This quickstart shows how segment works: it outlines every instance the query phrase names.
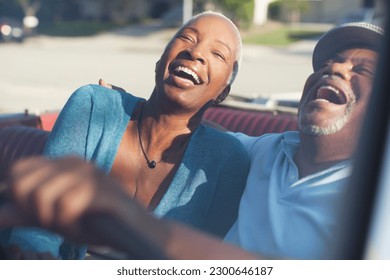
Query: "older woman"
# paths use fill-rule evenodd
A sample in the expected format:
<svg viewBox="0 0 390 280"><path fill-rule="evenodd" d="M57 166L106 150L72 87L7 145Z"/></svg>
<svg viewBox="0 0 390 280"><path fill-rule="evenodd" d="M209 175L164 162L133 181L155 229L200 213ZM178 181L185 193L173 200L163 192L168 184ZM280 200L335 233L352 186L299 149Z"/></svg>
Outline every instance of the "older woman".
<svg viewBox="0 0 390 280"><path fill-rule="evenodd" d="M231 85L237 73L241 52L241 39L238 31L232 22L221 14L206 12L193 18L181 27L168 44L156 65L155 86L150 99L146 101L130 94L95 85L84 86L73 94L63 109L50 136L44 154L50 157L61 157L67 155L75 155L92 162L105 171L117 178L127 193L156 216L179 221L209 233L223 237L237 217L239 201L243 191L249 166L249 161L246 153L238 140L226 134L201 124L203 113L211 105L223 101L229 93ZM85 252L74 249L73 244L68 244L60 237L35 229L13 229L8 232L6 244L16 244L33 251L49 251L56 256L64 258L81 258ZM61 193L61 185L55 191Z"/></svg>

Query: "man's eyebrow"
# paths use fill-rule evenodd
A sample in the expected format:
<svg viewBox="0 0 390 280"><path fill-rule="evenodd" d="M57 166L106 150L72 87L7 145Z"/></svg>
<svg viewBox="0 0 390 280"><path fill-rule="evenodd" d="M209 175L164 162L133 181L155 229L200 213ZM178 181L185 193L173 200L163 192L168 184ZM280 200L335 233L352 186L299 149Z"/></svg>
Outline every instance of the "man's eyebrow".
<svg viewBox="0 0 390 280"><path fill-rule="evenodd" d="M352 61L356 63L362 63L371 64L375 66L377 64L377 60L376 59L372 59L367 57L356 57L352 58ZM344 56L338 53L332 57L326 60L346 61L345 60L347 59Z"/></svg>
<svg viewBox="0 0 390 280"><path fill-rule="evenodd" d="M345 57L343 57L340 53L336 53L327 60L335 60L339 62L341 61L345 61L346 60Z"/></svg>
<svg viewBox="0 0 390 280"><path fill-rule="evenodd" d="M362 57L361 58L357 58L355 59L359 62L362 62L367 64L371 64L375 66L377 63L377 61L370 58Z"/></svg>

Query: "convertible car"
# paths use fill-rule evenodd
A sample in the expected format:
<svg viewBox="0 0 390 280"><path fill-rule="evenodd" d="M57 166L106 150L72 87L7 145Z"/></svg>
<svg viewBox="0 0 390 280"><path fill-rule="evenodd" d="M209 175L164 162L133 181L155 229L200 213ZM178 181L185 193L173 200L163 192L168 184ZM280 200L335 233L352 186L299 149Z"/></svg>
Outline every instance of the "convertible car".
<svg viewBox="0 0 390 280"><path fill-rule="evenodd" d="M390 109L390 81L389 77L390 69L390 40L387 34L383 49L375 80L374 92L371 99L360 139L354 167L349 186L351 190L343 212L339 214L343 221L341 229L335 241L338 246L338 258L343 259L390 259L390 220L389 216L390 194L390 130L389 117ZM205 113L204 122L208 125L231 131L242 132L252 136L297 129L296 110L294 106L283 107L281 103L271 108L255 102L244 100L239 100L228 99L225 105L220 105L209 108ZM0 182L4 180L11 164L21 158L33 155L40 155L59 112L45 112L41 114L31 114L27 111L10 114L0 114ZM111 234L110 227L103 224L98 224L99 229L103 230L105 234ZM151 255L143 257L155 258L157 256ZM390 29L388 23L386 27L387 33ZM123 240L127 239L124 233Z"/></svg>

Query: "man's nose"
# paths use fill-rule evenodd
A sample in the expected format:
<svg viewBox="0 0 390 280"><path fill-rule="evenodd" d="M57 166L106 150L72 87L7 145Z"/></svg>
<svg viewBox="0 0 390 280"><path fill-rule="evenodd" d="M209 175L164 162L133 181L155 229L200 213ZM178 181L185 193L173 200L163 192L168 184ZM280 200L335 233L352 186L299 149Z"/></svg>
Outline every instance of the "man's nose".
<svg viewBox="0 0 390 280"><path fill-rule="evenodd" d="M351 76L351 72L353 68L353 66L350 62L346 61L342 61L344 62L334 62L330 63L326 69L324 74L326 74L338 76L346 80L350 80Z"/></svg>

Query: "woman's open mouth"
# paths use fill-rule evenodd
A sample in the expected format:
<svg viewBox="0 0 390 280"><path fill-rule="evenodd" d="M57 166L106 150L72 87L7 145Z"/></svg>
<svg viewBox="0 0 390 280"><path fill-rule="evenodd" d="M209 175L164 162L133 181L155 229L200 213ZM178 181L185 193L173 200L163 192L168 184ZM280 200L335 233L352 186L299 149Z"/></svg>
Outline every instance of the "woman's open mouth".
<svg viewBox="0 0 390 280"><path fill-rule="evenodd" d="M177 66L172 72L172 74L182 79L190 81L195 85L197 85L201 84L201 80L198 75L194 71L187 67L183 66Z"/></svg>

